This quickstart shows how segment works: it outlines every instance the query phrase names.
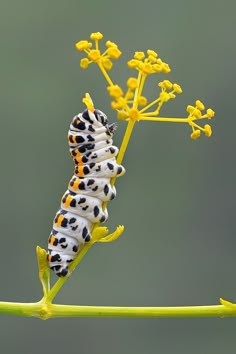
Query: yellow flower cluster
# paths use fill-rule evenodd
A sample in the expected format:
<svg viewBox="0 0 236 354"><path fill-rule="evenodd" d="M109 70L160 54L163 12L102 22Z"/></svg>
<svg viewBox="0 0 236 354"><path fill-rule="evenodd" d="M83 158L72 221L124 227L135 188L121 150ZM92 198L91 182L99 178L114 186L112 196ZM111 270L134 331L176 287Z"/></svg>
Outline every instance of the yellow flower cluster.
<svg viewBox="0 0 236 354"><path fill-rule="evenodd" d="M150 102L143 94L144 86L148 75L158 73L163 73L167 74L171 71L170 66L159 58L158 53L150 49L145 52L139 51L135 53L132 59L128 61L128 67L137 70L137 77L129 77L126 83L127 87L125 93L121 87L113 82L107 72L112 68L112 63L111 59L118 59L122 53L114 42L108 41L105 44L107 49L101 54L99 47L99 42L104 36L99 32L90 34L90 39L94 41L95 45L86 40L79 41L76 45L77 50L85 52L87 56L80 61L81 67L85 69L93 62L98 65L108 84L107 90L112 99L111 106L117 113L119 119L135 122L142 120L169 122L177 122L186 123L190 125L192 129L191 138L195 140L200 137L202 131L208 137L212 136L212 131L210 125L206 124L202 127L195 122L201 119L211 119L214 115L214 111L209 108L205 111L205 108L202 102L198 100L195 102L195 106L187 105L188 116L184 118L165 118L159 116L163 104L176 97L176 95L181 94L182 90L181 86L168 80L164 80L158 83L160 90L158 97ZM155 108L151 111L149 110Z"/></svg>
<svg viewBox="0 0 236 354"><path fill-rule="evenodd" d="M207 137L211 137L212 133L212 130L210 125L205 123L204 127L202 127L194 121L207 118L208 119L212 119L214 116L215 112L210 108L207 109L205 115L202 111L206 110L204 105L200 100L196 100L195 105L196 106L188 105L186 110L189 114L187 118L189 124L192 128L192 134L189 136L194 140L195 140L199 138L202 131Z"/></svg>
<svg viewBox="0 0 236 354"><path fill-rule="evenodd" d="M161 89L162 90L159 97L161 98L161 101L166 102L170 99L176 98L176 94L180 94L182 93L182 89L181 86L175 83L171 83L169 80L165 80L163 81L158 83L158 85Z"/></svg>
<svg viewBox="0 0 236 354"><path fill-rule="evenodd" d="M146 57L144 52L135 52L134 57L130 60L127 63L130 68L133 68L139 71L144 75L148 75L154 73L158 73L162 72L165 73L169 73L171 70L168 64L164 62L159 58L158 59L158 54L153 50L148 49Z"/></svg>
<svg viewBox="0 0 236 354"><path fill-rule="evenodd" d="M110 70L112 67L112 61L109 59L118 59L122 53L121 52L116 44L110 41L107 41L106 44L107 49L102 54L99 48L99 42L103 37L103 35L99 32L95 32L97 33L91 33L90 38L92 40L95 42L94 48L92 43L86 40L82 40L76 43L75 46L78 51L83 51L85 52L87 56L86 57L81 59L80 64L81 68L86 69L88 68L89 64L94 63L92 62L96 63L106 70Z"/></svg>

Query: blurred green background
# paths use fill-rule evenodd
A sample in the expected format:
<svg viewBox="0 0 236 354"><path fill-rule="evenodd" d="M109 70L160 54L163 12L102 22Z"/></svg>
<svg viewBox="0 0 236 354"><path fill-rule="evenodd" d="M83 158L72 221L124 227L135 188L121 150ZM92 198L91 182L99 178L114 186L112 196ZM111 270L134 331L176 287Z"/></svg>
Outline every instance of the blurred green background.
<svg viewBox="0 0 236 354"><path fill-rule="evenodd" d="M78 65L81 55L74 48L74 42L87 38L91 32L102 31L105 38L117 42L124 54L115 65L112 74L113 80L124 86L127 76L133 74L125 65L135 50L155 49L162 59L170 64L173 72L167 76L151 77L145 94L153 98L157 93L156 81L166 78L182 85L183 94L166 105L161 115L186 117L185 106L199 99L217 112L212 123L213 137L191 141L189 126L159 123L142 122L137 125L124 162L127 174L117 182L118 196L109 206L109 226L113 229L119 224L125 224L126 232L116 243L94 246L55 300L60 303L92 305L165 306L217 304L219 296L236 302L235 211L236 201L235 132L235 58L236 4L234 0L216 1L211 0L187 1L106 1L50 0L32 1L2 0L0 5L1 67L1 184L1 300L31 302L41 298L41 289L37 276L35 249L37 244L46 248L52 221L73 169L68 150L66 135L71 118L84 108L81 101L86 91L90 92L97 107L105 111L112 122L116 119L111 109L105 81L95 65L83 72ZM45 322L35 319L1 316L0 353L84 353L105 354L132 353L235 354L236 318L165 319L110 319L88 318L50 320ZM120 144L125 125L120 121L114 143Z"/></svg>

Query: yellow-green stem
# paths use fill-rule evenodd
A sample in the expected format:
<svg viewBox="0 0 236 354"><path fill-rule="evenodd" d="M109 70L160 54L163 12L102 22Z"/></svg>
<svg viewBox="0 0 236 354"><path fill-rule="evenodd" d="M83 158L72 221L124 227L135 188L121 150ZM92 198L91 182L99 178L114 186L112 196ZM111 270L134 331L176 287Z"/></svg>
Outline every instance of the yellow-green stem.
<svg viewBox="0 0 236 354"><path fill-rule="evenodd" d="M141 119L139 120L152 121L168 122L177 123L183 122L185 123L189 123L189 119L187 118L173 118L157 117L150 117L145 115L141 115Z"/></svg>
<svg viewBox="0 0 236 354"><path fill-rule="evenodd" d="M24 303L4 302L0 302L0 313L3 314L40 318L45 320L50 318L61 317L215 317L236 316L236 305L232 304L229 306L222 305L200 306L172 307L130 307L98 306L75 306L71 305L45 304L40 301L35 303Z"/></svg>
<svg viewBox="0 0 236 354"><path fill-rule="evenodd" d="M120 148L119 153L117 157L117 163L120 164L122 163L125 153L127 149L130 138L135 124L135 121L133 121L129 120L122 143Z"/></svg>
<svg viewBox="0 0 236 354"><path fill-rule="evenodd" d="M160 101L160 97L158 97L158 98L154 100L142 109L140 110L140 114L141 114L147 110L155 104L159 102Z"/></svg>
<svg viewBox="0 0 236 354"><path fill-rule="evenodd" d="M100 69L106 80L111 87L113 84L113 83L106 71L101 63L98 62L98 66Z"/></svg>
<svg viewBox="0 0 236 354"><path fill-rule="evenodd" d="M147 76L143 75L142 74L140 81L140 83L138 91L138 95L139 97L142 96L142 93L144 86L145 81Z"/></svg>
<svg viewBox="0 0 236 354"><path fill-rule="evenodd" d="M138 86L135 90L133 101L132 109L133 107L133 109L137 109L138 106L138 102L139 92L141 84L142 76L141 72L139 72L138 75Z"/></svg>

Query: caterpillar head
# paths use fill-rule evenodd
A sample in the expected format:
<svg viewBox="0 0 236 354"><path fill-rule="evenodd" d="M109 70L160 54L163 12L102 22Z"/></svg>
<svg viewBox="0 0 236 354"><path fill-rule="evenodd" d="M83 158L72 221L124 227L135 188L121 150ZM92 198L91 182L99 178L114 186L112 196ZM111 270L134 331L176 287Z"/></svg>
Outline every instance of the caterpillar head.
<svg viewBox="0 0 236 354"><path fill-rule="evenodd" d="M108 127L108 119L105 113L104 113L98 109L94 109L94 111L93 112L88 109L85 109L82 113L82 118L84 119L90 123L98 127L103 126Z"/></svg>
<svg viewBox="0 0 236 354"><path fill-rule="evenodd" d="M95 109L93 113L95 116L95 117L99 123L100 122L102 125L107 126L108 124L108 119L105 113L99 110L100 109Z"/></svg>
<svg viewBox="0 0 236 354"><path fill-rule="evenodd" d="M99 110L100 109L95 109L94 106L93 102L89 94L87 93L86 92L85 96L82 101L84 102L87 108L83 113L83 118L84 118L92 122L93 124L100 123L105 126L109 125L108 124L108 120L106 114Z"/></svg>
<svg viewBox="0 0 236 354"><path fill-rule="evenodd" d="M109 124L108 121L108 119L105 113L98 109L95 109L93 103L93 102L89 94L87 93L86 92L84 99L83 97L83 102L87 107L87 109L82 113L83 118L87 119L88 121L96 126L97 124L98 126L101 124L106 127L109 134L112 135L113 135L116 128L116 123Z"/></svg>

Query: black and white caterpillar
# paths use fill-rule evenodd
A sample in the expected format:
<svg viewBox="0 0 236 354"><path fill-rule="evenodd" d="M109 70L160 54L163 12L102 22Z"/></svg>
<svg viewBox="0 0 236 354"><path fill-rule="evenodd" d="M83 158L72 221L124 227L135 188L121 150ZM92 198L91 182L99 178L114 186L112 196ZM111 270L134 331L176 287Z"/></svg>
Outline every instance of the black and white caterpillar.
<svg viewBox="0 0 236 354"><path fill-rule="evenodd" d="M91 240L91 232L94 223L105 222L108 217L107 209L103 210L102 203L112 200L116 195L115 187L110 184L111 178L123 175L125 171L124 167L117 164L116 157L119 151L117 147L113 145L114 124L109 124L106 116L102 111L95 109L90 105L87 105L88 108L73 118L68 134L68 140L70 148L70 153L73 159L75 165L74 174L69 182L67 190L63 196L61 202L61 206L56 215L53 224L53 228L49 238L47 259L50 267L59 277L68 275L68 267L85 243Z"/></svg>

